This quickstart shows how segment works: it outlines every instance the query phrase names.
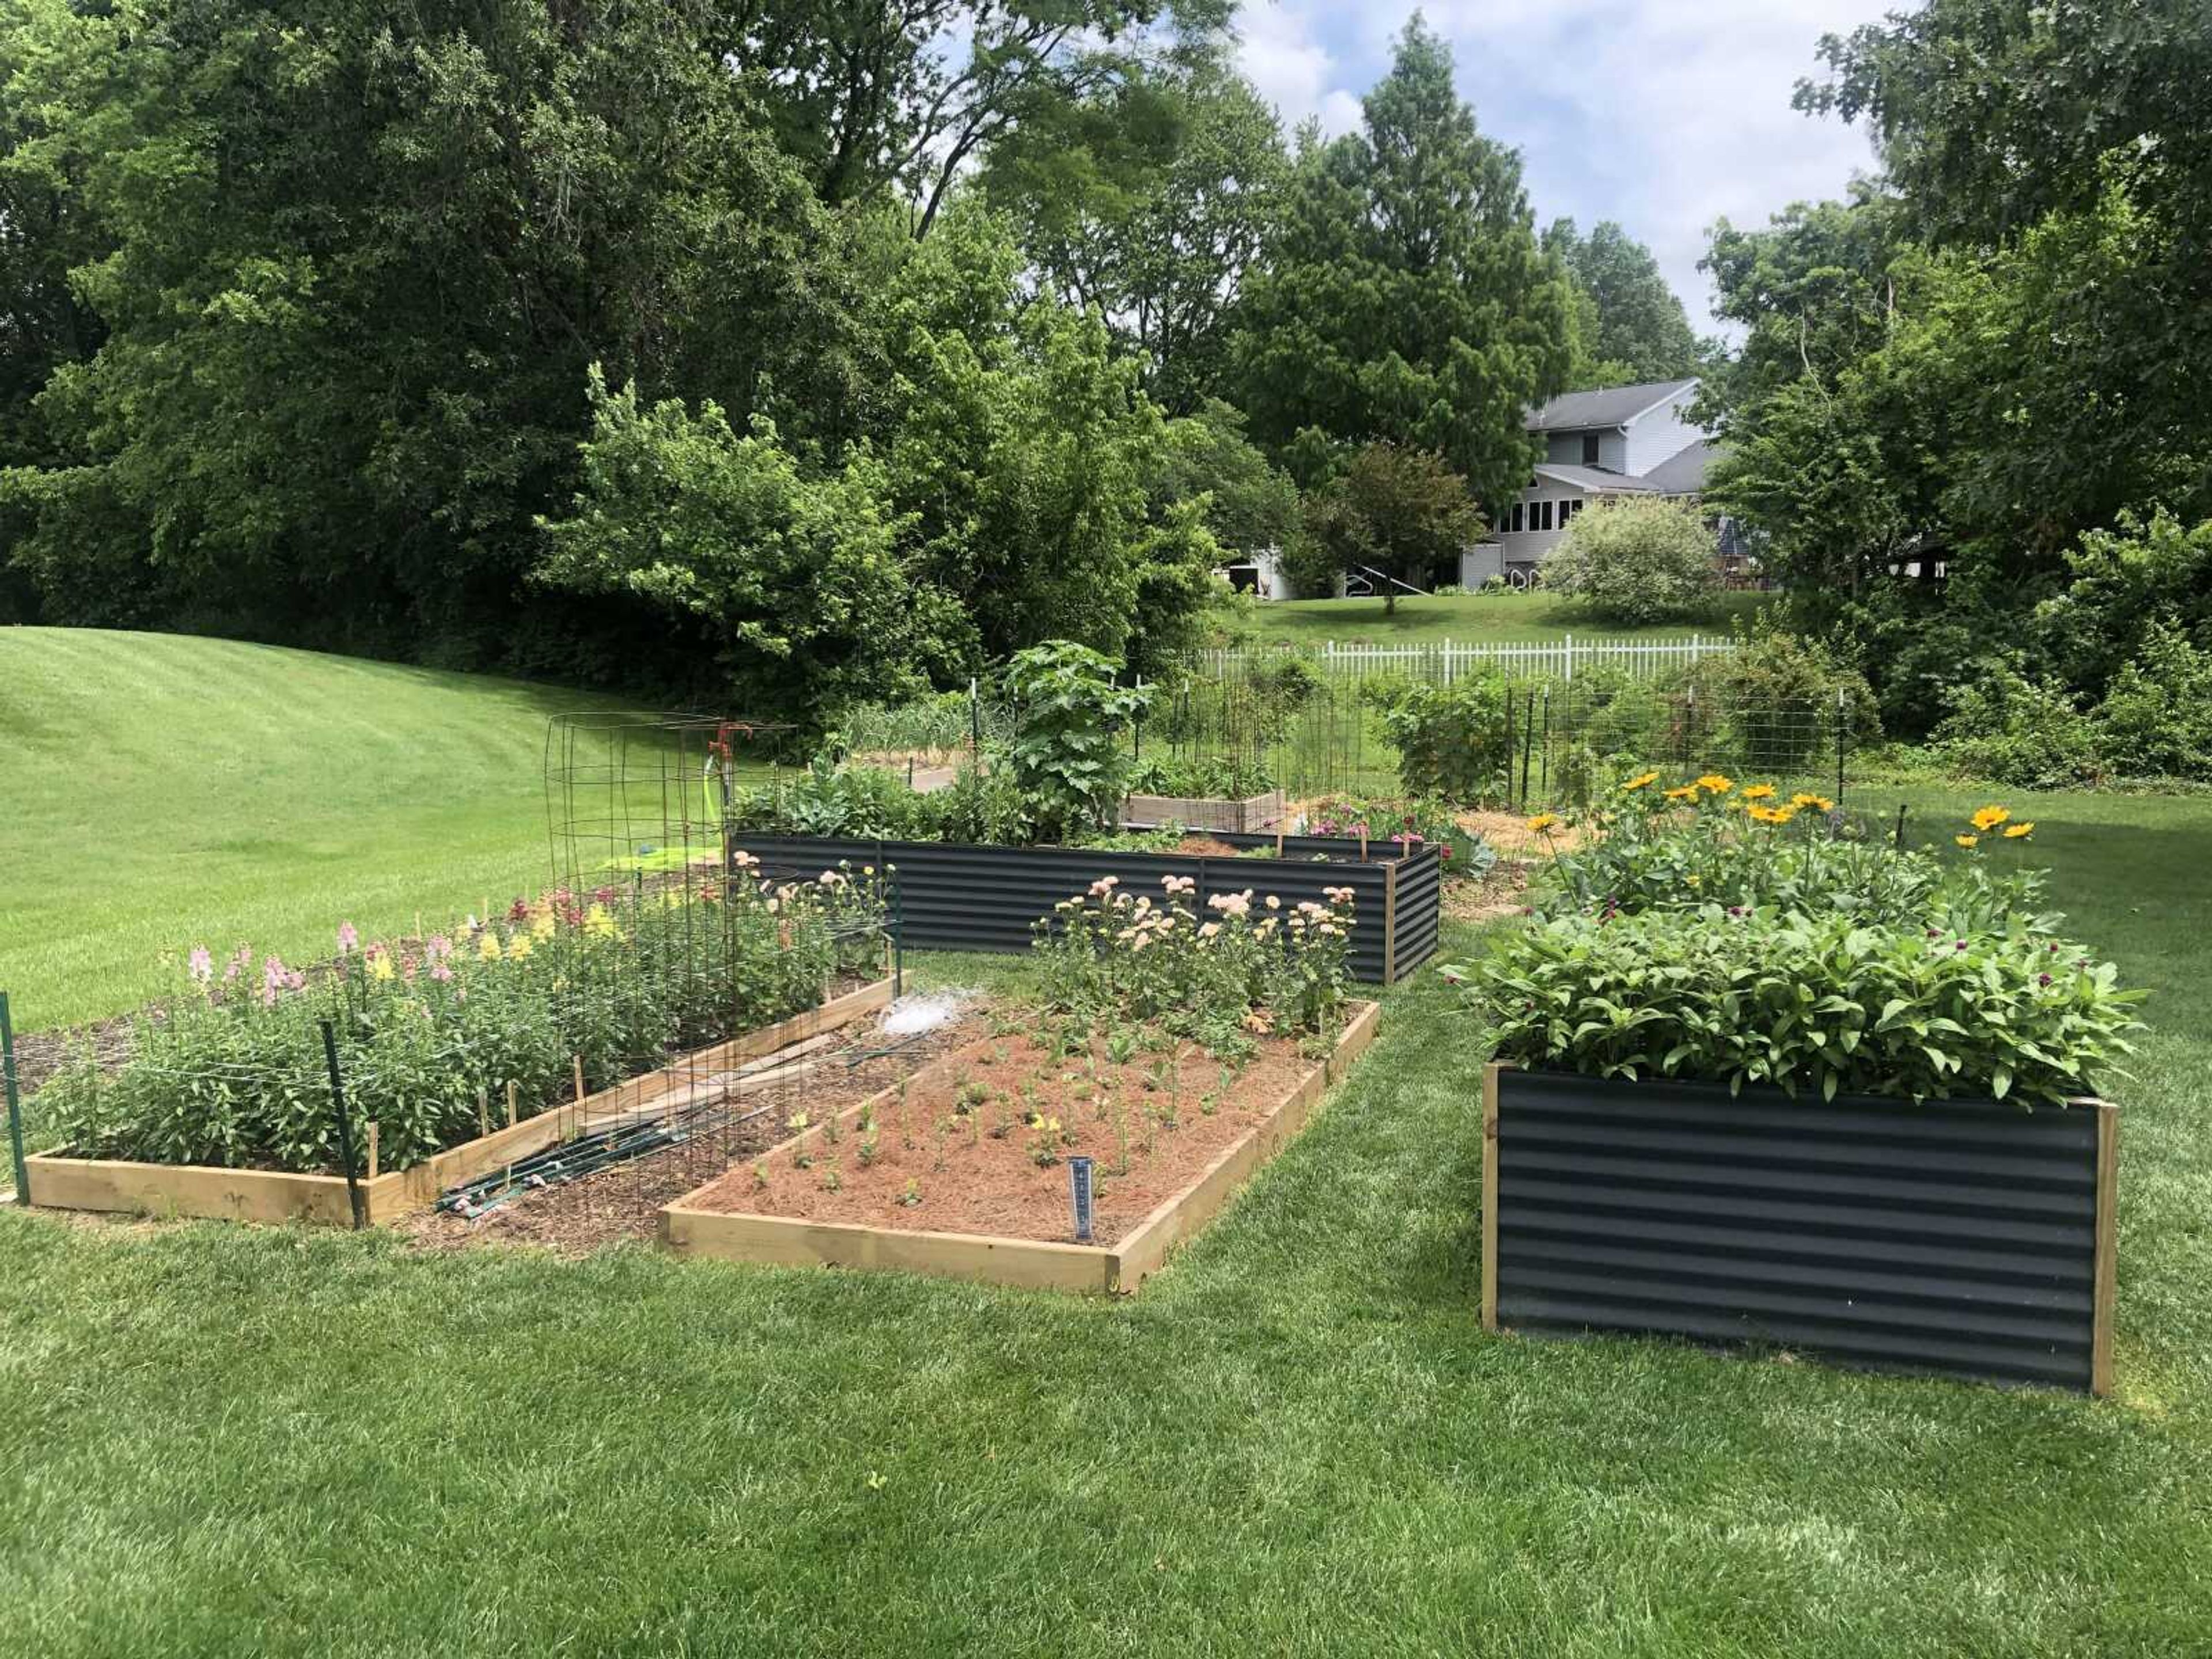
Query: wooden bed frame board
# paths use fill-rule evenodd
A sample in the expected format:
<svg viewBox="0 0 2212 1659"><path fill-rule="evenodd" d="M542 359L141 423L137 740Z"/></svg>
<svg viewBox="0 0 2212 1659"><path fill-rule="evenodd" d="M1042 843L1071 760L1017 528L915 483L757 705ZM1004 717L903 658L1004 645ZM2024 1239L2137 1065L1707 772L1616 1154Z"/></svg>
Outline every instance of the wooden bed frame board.
<svg viewBox="0 0 2212 1659"><path fill-rule="evenodd" d="M784 1020L684 1055L671 1065L553 1107L409 1167L360 1181L368 1219L373 1225L430 1207L447 1188L573 1137L647 1112L664 1097L720 1067L736 1066L842 1027L878 1010L891 1001L893 980L888 975ZM276 1223L297 1219L349 1226L352 1218L346 1180L338 1176L72 1158L64 1151L27 1158L29 1200L34 1207Z"/></svg>
<svg viewBox="0 0 2212 1659"><path fill-rule="evenodd" d="M1279 1153L1305 1125L1329 1087L1341 1079L1373 1039L1380 1017L1379 1004L1364 1002L1326 1057L1308 1070L1281 1103L1215 1158L1193 1184L1160 1205L1113 1247L758 1216L702 1209L695 1202L713 1182L666 1206L660 1212L661 1243L677 1255L775 1265L898 1270L996 1285L1102 1293L1131 1293L1164 1262L1176 1244L1195 1235L1227 1204L1248 1177ZM838 1115L851 1120L896 1097L895 1085ZM825 1126L817 1124L797 1139L819 1138Z"/></svg>

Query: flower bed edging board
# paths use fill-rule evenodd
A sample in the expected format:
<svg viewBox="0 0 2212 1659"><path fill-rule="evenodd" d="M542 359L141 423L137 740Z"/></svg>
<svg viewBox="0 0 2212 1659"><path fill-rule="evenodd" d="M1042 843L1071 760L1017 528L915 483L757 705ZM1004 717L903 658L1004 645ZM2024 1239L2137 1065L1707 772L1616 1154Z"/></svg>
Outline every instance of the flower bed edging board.
<svg viewBox="0 0 2212 1659"><path fill-rule="evenodd" d="M1732 1098L1725 1085L1596 1079L1492 1064L1484 1080L1482 1317L1486 1328L1649 1333L1705 1342L1749 1341L1803 1351L1857 1366L2107 1392L2112 1387L2118 1116L2112 1103L2085 1098L2057 1109L1989 1101L1909 1102L1846 1097L1825 1105L1757 1088Z"/></svg>
<svg viewBox="0 0 2212 1659"><path fill-rule="evenodd" d="M894 981L888 975L786 1019L681 1056L670 1065L557 1106L446 1151L418 1164L360 1180L368 1219L374 1225L428 1207L448 1188L586 1131L644 1110L719 1067L741 1063L863 1018L890 1002ZM27 1158L28 1200L35 1207L277 1223L296 1219L348 1226L353 1215L343 1176L72 1158L64 1152ZM372 1100L352 1103L363 1121L374 1117Z"/></svg>
<svg viewBox="0 0 2212 1659"><path fill-rule="evenodd" d="M1362 983L1395 983L1435 955L1440 927L1442 866L1434 846L1404 854L1388 841L1371 842L1363 859L1360 842L1340 838L1208 832L1231 845L1282 849L1280 859L1250 859L1049 847L1030 848L738 833L731 846L759 860L763 874L779 879L811 880L842 860L854 866L895 869L896 919L904 947L1016 954L1031 947L1034 924L1103 876L1115 876L1125 888L1158 895L1164 874L1193 876L1199 907L1212 894L1243 890L1278 894L1286 903L1322 899L1326 886L1352 886L1355 915L1349 937L1349 970Z"/></svg>
<svg viewBox="0 0 2212 1659"><path fill-rule="evenodd" d="M661 1210L661 1242L674 1254L775 1265L897 1270L999 1285L1100 1293L1131 1292L1163 1264L1176 1244L1194 1235L1221 1210L1249 1176L1277 1154L1304 1127L1328 1089L1340 1079L1372 1041L1380 1016L1379 1004L1362 1003L1328 1055L1308 1068L1279 1106L1212 1160L1197 1178L1146 1216L1112 1248L975 1234L884 1228L708 1210L694 1204L705 1188ZM842 1116L855 1122L871 1105L885 1106L898 1095L896 1086L848 1109ZM818 1125L799 1140L821 1136Z"/></svg>
<svg viewBox="0 0 2212 1659"><path fill-rule="evenodd" d="M1125 799L1121 817L1124 823L1148 827L1175 823L1190 829L1224 830L1233 832L1257 832L1280 821L1285 811L1285 793L1278 788L1244 799L1186 798L1133 793Z"/></svg>

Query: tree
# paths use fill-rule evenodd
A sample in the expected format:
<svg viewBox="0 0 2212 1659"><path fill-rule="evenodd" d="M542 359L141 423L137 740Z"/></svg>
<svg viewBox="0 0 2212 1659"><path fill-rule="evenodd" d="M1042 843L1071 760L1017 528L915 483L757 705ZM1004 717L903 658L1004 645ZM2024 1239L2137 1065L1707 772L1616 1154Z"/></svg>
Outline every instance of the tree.
<svg viewBox="0 0 2212 1659"><path fill-rule="evenodd" d="M1696 504L1663 498L1631 496L1602 501L1574 518L1559 543L1545 559L1541 571L1547 587L1578 601L1598 617L1626 626L1643 626L1698 614L1709 607L1717 587L1715 534Z"/></svg>
<svg viewBox="0 0 2212 1659"><path fill-rule="evenodd" d="M535 579L589 598L620 592L708 625L726 693L738 710L819 726L848 702L917 696L964 653L968 623L949 595L922 580L902 556L883 468L865 458L823 477L809 479L764 416L741 438L711 400L693 415L673 398L641 409L634 385L611 394L595 365L591 378L592 434L582 447L582 478L568 517L540 521L548 542Z"/></svg>
<svg viewBox="0 0 2212 1659"><path fill-rule="evenodd" d="M1417 17L1399 38L1393 67L1364 101L1364 131L1325 144L1310 131L1303 134L1285 211L1261 269L1248 276L1231 358L1254 432L1310 487L1345 449L1378 439L1439 453L1480 499L1504 499L1524 487L1537 450L1522 427L1525 409L1562 388L1569 366L1569 285L1557 262L1539 252L1516 154L1479 134L1472 111L1455 95L1449 51Z"/></svg>
<svg viewBox="0 0 2212 1659"><path fill-rule="evenodd" d="M1339 571L1369 570L1410 586L1435 581L1436 571L1448 568L1482 530L1482 519L1468 496L1466 482L1436 453L1381 441L1365 445L1355 453L1335 481L1310 504L1310 532ZM1397 588L1387 579L1382 585L1386 614L1395 611Z"/></svg>
<svg viewBox="0 0 2212 1659"><path fill-rule="evenodd" d="M1219 41L1195 45L1162 70L1124 76L1054 120L1037 119L994 147L981 179L991 204L1009 214L1042 280L1073 307L1097 306L1121 345L1141 357L1146 393L1172 414L1194 410L1222 377L1230 319L1243 277L1273 216L1289 166L1277 118L1253 88L1225 67Z"/></svg>
<svg viewBox="0 0 2212 1659"><path fill-rule="evenodd" d="M1680 301L1668 285L1650 251L1613 221L1600 222L1586 239L1579 234L1572 218L1555 219L1541 238L1543 249L1559 258L1588 306L1577 308L1589 326L1579 343L1586 356L1577 372L1584 386L1680 379L1700 373L1701 352Z"/></svg>
<svg viewBox="0 0 2212 1659"><path fill-rule="evenodd" d="M1301 507L1297 485L1245 437L1243 416L1231 405L1212 399L1191 416L1168 422L1161 463L1152 477L1156 511L1186 502L1200 502L1206 528L1221 550L1246 556L1285 544L1299 528Z"/></svg>

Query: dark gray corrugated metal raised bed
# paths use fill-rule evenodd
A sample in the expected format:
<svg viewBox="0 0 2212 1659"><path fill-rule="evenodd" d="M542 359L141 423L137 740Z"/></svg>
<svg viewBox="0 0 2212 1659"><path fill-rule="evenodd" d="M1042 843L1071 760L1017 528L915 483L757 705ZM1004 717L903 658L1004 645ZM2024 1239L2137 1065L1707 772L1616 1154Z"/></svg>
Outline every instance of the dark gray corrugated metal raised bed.
<svg viewBox="0 0 2212 1659"><path fill-rule="evenodd" d="M1030 947L1033 924L1099 878L1113 874L1129 890L1158 892L1160 878L1170 873L1195 877L1200 903L1213 893L1252 890L1293 902L1320 899L1325 886L1351 886L1355 891L1349 966L1361 982L1389 984L1433 957L1438 939L1441 878L1439 856L1432 847L1402 854L1389 842L1375 842L1363 861L1358 842L1329 837L1285 836L1281 858L1264 860L1056 848L1021 848L738 833L731 845L757 858L770 876L811 878L840 862L896 867L902 942L912 947L1013 953ZM1209 831L1208 836L1234 846L1273 848L1275 836Z"/></svg>
<svg viewBox="0 0 2212 1659"><path fill-rule="evenodd" d="M1748 1090L1733 1099L1723 1085L1608 1079L1493 1066L1486 1078L1483 1316L1486 1327L1658 1333L1706 1342L1748 1340L1815 1352L1848 1364L2106 1392L2110 1382L2118 1119L2115 1107L2095 1100L2032 1109L1996 1102L1794 1101L1777 1090Z"/></svg>

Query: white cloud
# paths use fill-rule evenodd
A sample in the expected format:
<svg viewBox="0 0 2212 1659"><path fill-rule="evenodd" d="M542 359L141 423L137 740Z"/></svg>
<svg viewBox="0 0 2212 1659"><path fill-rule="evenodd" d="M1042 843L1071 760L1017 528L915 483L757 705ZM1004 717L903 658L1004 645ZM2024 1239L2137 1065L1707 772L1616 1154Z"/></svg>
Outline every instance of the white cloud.
<svg viewBox="0 0 2212 1659"><path fill-rule="evenodd" d="M1879 19L1892 0L1427 0L1428 22L1455 47L1460 86L1486 132L1520 148L1539 222L1570 214L1586 229L1599 219L1614 218L1650 246L1699 327L1708 326L1709 286L1696 267L1716 217L1753 226L1792 201L1840 195L1854 170L1871 169L1874 153L1863 131L1797 113L1789 102L1796 79L1815 72L1818 36ZM1238 18L1243 70L1291 122L1316 114L1332 132L1357 124L1358 97L1388 66L1389 43L1414 7L1406 0L1351 8L1322 0L1248 0Z"/></svg>

